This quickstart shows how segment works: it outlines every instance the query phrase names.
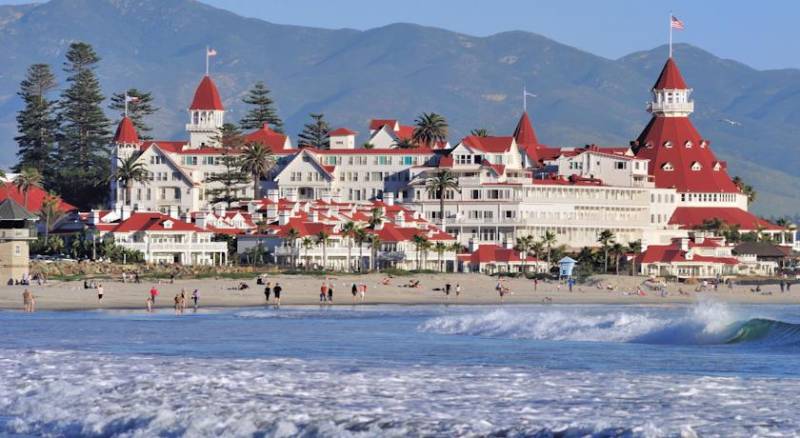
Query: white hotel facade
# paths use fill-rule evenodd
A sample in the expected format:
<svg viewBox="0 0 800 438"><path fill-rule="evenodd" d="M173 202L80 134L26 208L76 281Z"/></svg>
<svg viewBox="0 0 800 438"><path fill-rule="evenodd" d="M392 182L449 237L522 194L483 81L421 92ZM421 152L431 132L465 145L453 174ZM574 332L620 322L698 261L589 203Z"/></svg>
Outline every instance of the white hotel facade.
<svg viewBox="0 0 800 438"><path fill-rule="evenodd" d="M335 202L366 203L376 199L387 199L419 212L424 219L438 224L466 246L471 242L505 245L523 235L543 236L546 231L555 232L559 243L574 248L596 245L599 232L611 229L622 244L641 239L644 245L667 245L675 238L683 238L704 219L717 217L739 226L741 231L777 233L781 230L747 213L747 198L731 181L725 163L716 159L707 140L701 137L689 119L694 104L675 62L670 57L653 88L653 100L647 109L653 117L638 139L627 147L550 147L539 143L527 112L523 114L513 135L485 137L468 136L456 143L406 149L399 148L396 143L411 137L414 128L389 119L374 119L369 126L368 148L356 144L357 133L343 127L330 132L329 149L296 148L287 136L274 132L267 126L247 134L246 140L265 143L278 160L271 174L262 181L262 194L252 194L252 183L234 188L242 198L261 196L269 191L291 201L329 199ZM212 141L224 121L224 108L216 86L209 76L204 77L189 108L188 141L140 141L130 120L122 119L115 138L114 158L137 154L151 176L145 184L132 183L127 198L131 210L188 213L212 209L208 192L214 188L205 180L210 174L222 171L222 149ZM424 187L428 177L445 170L458 176L460 190L445 193L445 218L439 218L439 200ZM123 202L120 188L112 185L113 207Z"/></svg>

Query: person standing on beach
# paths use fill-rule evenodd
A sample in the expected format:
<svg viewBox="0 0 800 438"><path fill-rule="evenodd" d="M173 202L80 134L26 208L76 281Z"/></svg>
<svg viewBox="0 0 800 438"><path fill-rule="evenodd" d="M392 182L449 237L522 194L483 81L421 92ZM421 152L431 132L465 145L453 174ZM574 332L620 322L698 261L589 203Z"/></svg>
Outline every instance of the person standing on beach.
<svg viewBox="0 0 800 438"><path fill-rule="evenodd" d="M334 289L333 284L331 281L328 285L327 290L327 298L328 304L333 304L333 297Z"/></svg>
<svg viewBox="0 0 800 438"><path fill-rule="evenodd" d="M102 285L103 284L98 283L96 289L98 297L98 301L102 302L102 301L104 294L104 289Z"/></svg>
<svg viewBox="0 0 800 438"><path fill-rule="evenodd" d="M280 307L280 303L281 297L282 288L280 284L276 282L274 289L273 287L273 291L275 302L275 307L278 308Z"/></svg>
<svg viewBox="0 0 800 438"><path fill-rule="evenodd" d="M159 292L156 288L154 284L149 291L151 298L152 304L155 304L155 299Z"/></svg>
<svg viewBox="0 0 800 438"><path fill-rule="evenodd" d="M272 292L272 286L270 281L267 281L264 290L265 300L268 305L270 301L271 290Z"/></svg>
<svg viewBox="0 0 800 438"><path fill-rule="evenodd" d="M324 303L327 297L328 288L327 283L323 281L320 287L320 304Z"/></svg>
<svg viewBox="0 0 800 438"><path fill-rule="evenodd" d="M199 291L198 289L194 289L191 297L193 301L193 307L195 312L197 311L199 298Z"/></svg>
<svg viewBox="0 0 800 438"><path fill-rule="evenodd" d="M180 294L176 294L174 298L174 303L175 315L180 315L182 312L182 304Z"/></svg>
<svg viewBox="0 0 800 438"><path fill-rule="evenodd" d="M360 300L362 303L365 302L365 297L367 290L367 285L366 283L362 283L360 289Z"/></svg>
<svg viewBox="0 0 800 438"><path fill-rule="evenodd" d="M457 300L460 296L461 292L461 287L459 283L457 283L455 288L455 292L456 298Z"/></svg>
<svg viewBox="0 0 800 438"><path fill-rule="evenodd" d="M451 285L448 281L445 286L445 291L446 299L450 300L449 299L449 298L451 290Z"/></svg>
<svg viewBox="0 0 800 438"><path fill-rule="evenodd" d="M146 309L147 313L152 313L153 309L152 310L153 303L152 299L149 295L146 299Z"/></svg>
<svg viewBox="0 0 800 438"><path fill-rule="evenodd" d="M180 293L181 309L181 314L185 310L187 301L186 293L185 288L182 288Z"/></svg>
<svg viewBox="0 0 800 438"><path fill-rule="evenodd" d="M356 302L356 298L359 291L359 286L354 282L351 287L351 291L353 303L354 305Z"/></svg>
<svg viewBox="0 0 800 438"><path fill-rule="evenodd" d="M538 285L538 278L535 278L533 279L534 291L537 291Z"/></svg>
<svg viewBox="0 0 800 438"><path fill-rule="evenodd" d="M22 294L23 300L23 311L26 313L32 313L33 311L33 296L31 292L27 289L26 288Z"/></svg>

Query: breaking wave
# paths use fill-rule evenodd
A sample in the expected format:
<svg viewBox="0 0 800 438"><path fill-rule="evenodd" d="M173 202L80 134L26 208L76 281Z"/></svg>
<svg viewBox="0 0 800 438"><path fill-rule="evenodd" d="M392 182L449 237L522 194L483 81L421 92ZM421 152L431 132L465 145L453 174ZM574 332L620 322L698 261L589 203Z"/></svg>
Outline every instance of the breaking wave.
<svg viewBox="0 0 800 438"><path fill-rule="evenodd" d="M422 331L442 334L561 341L610 342L687 345L733 344L749 343L773 346L800 346L800 324L760 318L740 319L726 304L710 301L702 301L686 311L668 314L636 309L609 312L604 310L567 308L542 310L518 309L499 309L488 312L443 316L430 319L419 327Z"/></svg>

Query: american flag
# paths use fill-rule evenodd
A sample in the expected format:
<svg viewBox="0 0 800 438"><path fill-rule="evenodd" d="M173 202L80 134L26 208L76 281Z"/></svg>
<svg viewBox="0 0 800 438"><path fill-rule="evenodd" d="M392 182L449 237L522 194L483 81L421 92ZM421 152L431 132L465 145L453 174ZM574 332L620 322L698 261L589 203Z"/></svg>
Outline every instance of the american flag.
<svg viewBox="0 0 800 438"><path fill-rule="evenodd" d="M210 48L208 49L207 50L207 56L212 57L217 55L217 51L214 49Z"/></svg>
<svg viewBox="0 0 800 438"><path fill-rule="evenodd" d="M671 16L671 28L682 30L684 29L684 25L682 21L680 21L677 17L673 16Z"/></svg>

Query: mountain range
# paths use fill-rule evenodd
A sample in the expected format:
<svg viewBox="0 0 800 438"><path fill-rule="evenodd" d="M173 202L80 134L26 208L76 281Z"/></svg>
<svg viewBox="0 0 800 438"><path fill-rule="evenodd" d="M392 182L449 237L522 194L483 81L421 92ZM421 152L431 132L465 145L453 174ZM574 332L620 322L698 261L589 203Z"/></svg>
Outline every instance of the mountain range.
<svg viewBox="0 0 800 438"><path fill-rule="evenodd" d="M204 50L209 44L219 52L210 70L223 96L228 120L239 120L244 110L241 99L254 81L263 80L272 91L287 131L294 139L311 112L323 112L333 126L346 126L361 132L364 140L369 118L397 118L409 124L424 110L444 114L451 125L451 143L475 128L485 128L494 134L510 134L521 112L523 85L537 96L527 102L540 141L551 146L624 145L635 139L649 118L644 106L667 53L665 46L634 53L618 59L606 59L530 32L513 31L482 37L411 24L399 23L363 31L348 29L334 30L276 24L257 19L247 18L191 0L52 0L47 3L0 7L0 40L6 61L0 64L0 166L14 164L15 113L22 104L15 94L29 64L49 62L59 73L69 44L78 39L92 44L102 59L97 69L106 96L133 87L152 92L160 110L150 121L158 138L181 138L192 94L204 71ZM739 175L759 192L753 210L766 216L800 214L800 158L796 152L800 133L800 69L758 71L734 60L722 59L695 46L675 45L675 58L694 93L696 111L692 119L719 157L728 161L731 175Z"/></svg>

